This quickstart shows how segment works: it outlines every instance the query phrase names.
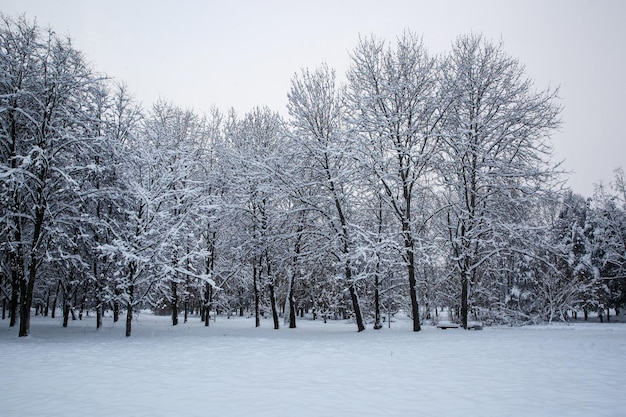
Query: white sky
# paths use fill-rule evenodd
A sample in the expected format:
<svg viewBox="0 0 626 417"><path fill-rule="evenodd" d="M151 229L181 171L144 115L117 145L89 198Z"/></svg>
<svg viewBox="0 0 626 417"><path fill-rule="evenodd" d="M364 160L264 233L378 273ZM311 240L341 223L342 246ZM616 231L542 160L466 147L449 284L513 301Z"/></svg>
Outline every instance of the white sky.
<svg viewBox="0 0 626 417"><path fill-rule="evenodd" d="M465 0L446 1L356 0L275 1L271 0L178 1L70 0L0 0L0 10L7 15L25 13L43 26L51 26L57 33L70 35L98 71L126 82L138 100L147 107L161 97L181 106L203 111L214 105L223 110L233 106L241 115L256 106L267 106L283 113L291 77L303 67L315 67L325 61L341 75L349 64L349 53L356 45L359 34L373 34L391 41L406 28L422 35L430 53L445 53L456 36L474 31L496 41L503 38L505 50L526 65L527 75L535 80L537 88L561 86L563 128L553 138L556 160L565 160L563 167L572 172L568 183L574 191L591 197L594 183L612 181L614 168L625 167L626 135L621 125L626 120L623 103L626 92L626 1L618 0Z"/></svg>

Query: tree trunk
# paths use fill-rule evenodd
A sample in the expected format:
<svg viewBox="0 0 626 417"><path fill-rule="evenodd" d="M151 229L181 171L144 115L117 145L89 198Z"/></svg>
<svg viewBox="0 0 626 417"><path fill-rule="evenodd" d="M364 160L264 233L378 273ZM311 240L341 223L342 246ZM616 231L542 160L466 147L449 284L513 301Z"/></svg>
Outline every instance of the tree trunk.
<svg viewBox="0 0 626 417"><path fill-rule="evenodd" d="M63 326L65 329L68 325L69 316L70 312L70 306L69 302L65 296L64 295L63 310Z"/></svg>
<svg viewBox="0 0 626 417"><path fill-rule="evenodd" d="M274 285L275 284L271 283L269 284L270 300L271 306L273 319L274 329L279 329L279 318L277 309L275 296Z"/></svg>
<svg viewBox="0 0 626 417"><path fill-rule="evenodd" d="M304 224L305 212L301 211L297 230L296 241L294 247L294 255L292 259L292 271L290 279L288 292L289 310L289 328L291 329L296 328L297 308L295 301L295 286L298 268L298 262L301 250L302 233L304 229Z"/></svg>
<svg viewBox="0 0 626 417"><path fill-rule="evenodd" d="M352 272L349 263L347 263L346 268L346 279L349 284L349 291L355 316L358 332L365 330L362 314L360 308L355 286L354 282L352 282Z"/></svg>
<svg viewBox="0 0 626 417"><path fill-rule="evenodd" d="M211 284L207 282L205 285L205 295L204 318L204 323L205 327L209 327L210 319L210 310L212 302L212 288Z"/></svg>
<svg viewBox="0 0 626 417"><path fill-rule="evenodd" d="M20 285L20 291L21 295L20 304L20 323L18 337L25 337L29 335L30 329L30 309L31 309L36 273L36 267L37 261L35 258L35 249L31 256L28 281L22 279Z"/></svg>
<svg viewBox="0 0 626 417"><path fill-rule="evenodd" d="M380 285L378 272L376 272L375 277L374 303L375 305L375 316L374 329L377 330L381 329L382 327L380 307L380 300L379 289ZM378 271L378 266L377 269Z"/></svg>
<svg viewBox="0 0 626 417"><path fill-rule="evenodd" d="M171 285L172 297L171 305L172 311L172 325L175 326L178 324L178 302L177 283L176 281L172 281Z"/></svg>
<svg viewBox="0 0 626 417"><path fill-rule="evenodd" d="M189 301L188 296L186 296L184 302L184 323L187 323L188 321L189 305Z"/></svg>
<svg viewBox="0 0 626 417"><path fill-rule="evenodd" d="M46 293L46 300L43 315L45 316L43 317L48 317L49 313L49 309L51 292L51 288L49 287L48 286Z"/></svg>
<svg viewBox="0 0 626 417"><path fill-rule="evenodd" d="M11 298L9 312L10 316L10 320L9 327L14 327L17 321L19 301L20 285L21 279L20 281L18 273L12 265L12 273Z"/></svg>
<svg viewBox="0 0 626 417"><path fill-rule="evenodd" d="M294 272L290 281L288 299L289 297L289 328L291 329L296 328L296 315L297 317L294 289L295 291L295 272Z"/></svg>
<svg viewBox="0 0 626 417"><path fill-rule="evenodd" d="M363 321L362 314L360 308L356 291L354 284L352 283L349 287L349 291L355 316L358 332L365 330L365 327Z"/></svg>
<svg viewBox="0 0 626 417"><path fill-rule="evenodd" d="M61 282L62 281L58 280L56 288L55 295L52 305L52 307L51 318L54 319L56 315L57 304L58 300L58 296L61 284Z"/></svg>
<svg viewBox="0 0 626 417"><path fill-rule="evenodd" d="M411 311L413 323L413 331L418 333L421 329L419 314L419 307L417 295L417 287L415 273L415 267L413 242L409 239L405 239L405 248L408 261L407 268L408 268L409 288L411 303Z"/></svg>
<svg viewBox="0 0 626 417"><path fill-rule="evenodd" d="M20 284L20 291L21 295L20 304L20 321L18 337L24 337L29 335L30 327L30 310L32 302L32 291L29 291L30 283L23 279Z"/></svg>
<svg viewBox="0 0 626 417"><path fill-rule="evenodd" d="M292 277L289 271L287 271L289 278L287 285L287 289L286 296L284 303L281 305L281 309L284 316L284 320L283 324L287 326L289 326L290 322L290 312L291 306L290 308L291 303L290 298L291 293L290 293Z"/></svg>
<svg viewBox="0 0 626 417"><path fill-rule="evenodd" d="M39 203L35 209L35 216L32 241L30 253L28 282L23 281L20 287L21 292L20 315L20 327L18 336L23 337L28 336L30 331L30 311L33 298L34 286L37 275L37 269L39 258L37 253L38 247L40 243L46 205L41 201L37 201ZM43 190L38 190L39 200L43 200ZM42 174L42 181L45 177Z"/></svg>
<svg viewBox="0 0 626 417"><path fill-rule="evenodd" d="M128 293L129 298L127 304L126 329L125 333L126 337L131 337L132 325L133 313L134 291L134 286L130 284L129 288Z"/></svg>
<svg viewBox="0 0 626 417"><path fill-rule="evenodd" d="M255 327L260 327L260 315L259 306L260 300L259 300L258 277L258 271L255 263L253 267L253 283L255 311Z"/></svg>
<svg viewBox="0 0 626 417"><path fill-rule="evenodd" d="M103 308L102 304L100 300L97 300L96 311L96 328L99 329L102 327L103 321L102 317L103 315Z"/></svg>
<svg viewBox="0 0 626 417"><path fill-rule="evenodd" d="M265 256L267 268L267 275L269 282L270 301L270 305L272 312L272 314L274 329L279 330L279 317L275 295L274 278L271 274L271 268L267 253Z"/></svg>
<svg viewBox="0 0 626 417"><path fill-rule="evenodd" d="M466 272L462 270L461 281L461 323L463 328L467 330L468 316L468 280Z"/></svg>
<svg viewBox="0 0 626 417"><path fill-rule="evenodd" d="M101 328L103 323L104 307L104 303L102 299L102 289L99 282L97 282L96 287L96 292L95 296L96 300L96 326L97 330Z"/></svg>
<svg viewBox="0 0 626 417"><path fill-rule="evenodd" d="M113 303L113 322L115 323L119 321L119 314L120 308L119 301L115 300Z"/></svg>

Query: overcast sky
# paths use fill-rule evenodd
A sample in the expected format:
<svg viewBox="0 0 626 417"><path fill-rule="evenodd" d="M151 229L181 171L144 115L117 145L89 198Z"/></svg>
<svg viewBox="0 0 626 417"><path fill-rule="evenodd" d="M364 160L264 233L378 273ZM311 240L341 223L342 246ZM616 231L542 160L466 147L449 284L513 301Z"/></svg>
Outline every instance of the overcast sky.
<svg viewBox="0 0 626 417"><path fill-rule="evenodd" d="M481 33L493 41L503 40L505 51L521 61L538 89L561 86L563 127L553 138L556 160L564 160L564 169L572 171L568 183L575 192L591 197L594 183L612 181L614 168L626 167L626 135L621 125L626 121L623 102L626 94L626 1L534 0L414 1L386 0L245 1L229 0L220 1L32 0L0 0L0 10L7 15L23 13L60 34L72 36L76 47L84 52L96 70L127 83L138 100L147 108L160 97L181 106L203 111L214 105L223 110L233 106L241 115L255 106L266 106L284 113L291 76L304 67L314 68L323 62L343 73L349 64L349 53L356 45L359 35L373 34L391 41L406 28L422 36L429 51L434 54L446 52L456 37L470 32Z"/></svg>

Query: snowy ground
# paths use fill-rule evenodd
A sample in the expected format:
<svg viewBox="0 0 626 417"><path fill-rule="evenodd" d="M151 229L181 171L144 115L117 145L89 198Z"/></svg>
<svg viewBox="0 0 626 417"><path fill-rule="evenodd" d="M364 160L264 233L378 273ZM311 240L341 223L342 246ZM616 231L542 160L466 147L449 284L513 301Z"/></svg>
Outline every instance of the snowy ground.
<svg viewBox="0 0 626 417"><path fill-rule="evenodd" d="M626 324L584 324L505 328L487 328L483 331L441 330L428 326L417 334L410 331L409 323L401 320L380 331L355 332L355 326L346 322L299 321L299 329L271 330L271 320L264 320L257 330L252 319L219 319L206 329L197 318L173 328L167 318L140 314L134 324L132 338L125 338L123 320L113 326L110 318L98 332L92 319L71 322L65 330L56 319L33 317L30 337L17 339L17 329L8 329L8 320L0 322L0 417L59 416L204 416L440 416L626 416L624 381L626 373Z"/></svg>

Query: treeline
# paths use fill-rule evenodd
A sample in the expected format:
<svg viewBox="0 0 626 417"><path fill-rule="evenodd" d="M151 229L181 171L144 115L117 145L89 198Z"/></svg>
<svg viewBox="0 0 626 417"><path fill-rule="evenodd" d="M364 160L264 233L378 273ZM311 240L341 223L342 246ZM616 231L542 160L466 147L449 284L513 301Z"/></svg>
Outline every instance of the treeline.
<svg viewBox="0 0 626 417"><path fill-rule="evenodd" d="M24 336L29 334L30 315L63 313L65 327L70 317L93 313L99 328L107 311L117 320L124 313L127 337L131 335L133 312L142 307L170 315L175 326L181 314L199 314L207 327L215 314L254 314L258 327L261 315L270 315L277 329L282 315L291 328L304 311L326 318L353 317L359 332L369 323L382 328L382 316L402 310L411 315L415 332L424 320L445 310L465 327L472 318L487 323L524 323L568 319L572 314L617 311L624 305L626 223L624 173L618 170L613 188L600 187L593 200L559 189L563 177L551 159L550 135L558 128L560 109L556 90L537 90L519 62L506 54L502 46L477 35L459 36L446 56L431 57L419 38L407 31L391 44L373 36L362 38L350 55L351 65L341 86L333 70L323 65L294 75L288 95L287 118L267 108L257 108L244 115L212 109L203 114L163 101L143 110L123 84L116 84L89 66L81 52L68 40L25 19L3 17L0 29L0 275L2 316Z"/></svg>

